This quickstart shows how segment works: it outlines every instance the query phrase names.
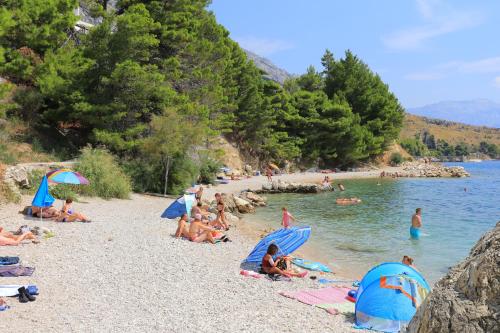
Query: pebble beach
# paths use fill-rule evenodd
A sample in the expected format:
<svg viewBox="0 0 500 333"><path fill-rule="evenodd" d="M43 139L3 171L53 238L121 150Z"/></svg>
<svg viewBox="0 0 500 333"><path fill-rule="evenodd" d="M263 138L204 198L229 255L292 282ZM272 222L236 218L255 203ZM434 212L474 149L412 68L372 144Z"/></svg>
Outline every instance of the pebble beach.
<svg viewBox="0 0 500 333"><path fill-rule="evenodd" d="M176 239L172 236L177 226L176 221L159 218L172 199L133 194L130 200L105 200L94 198L81 198L74 208L91 216L93 223L59 223L29 218L17 213L33 199L24 195L22 203L2 206L0 210L0 225L9 230L14 230L23 225L47 227L56 234L54 238L42 239L40 244L26 243L16 247L0 247L0 256L20 256L23 265L37 268L31 277L0 278L0 284L36 284L41 292L36 301L21 305L16 298L5 298L12 308L0 314L0 331L71 332L285 332L361 332L352 328L352 316L330 315L325 311L281 296L278 292L324 287L309 278L274 282L264 278L257 279L239 275L241 262L256 244L256 239L241 231L238 223L227 233L233 242L215 244L195 244L183 239ZM260 187L266 177L256 177L205 190L205 196L210 197L217 191L233 193L245 188ZM297 177L303 180L321 179L321 175L308 174L306 179L297 175L281 176L285 179Z"/></svg>

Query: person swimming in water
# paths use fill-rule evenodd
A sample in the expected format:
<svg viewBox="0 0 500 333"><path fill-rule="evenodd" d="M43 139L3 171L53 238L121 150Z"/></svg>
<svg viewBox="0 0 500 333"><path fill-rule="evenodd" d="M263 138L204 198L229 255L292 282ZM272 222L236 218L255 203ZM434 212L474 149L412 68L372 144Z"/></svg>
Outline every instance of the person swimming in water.
<svg viewBox="0 0 500 333"><path fill-rule="evenodd" d="M417 268L413 265L414 259L406 255L404 255L402 261L402 263L415 269Z"/></svg>
<svg viewBox="0 0 500 333"><path fill-rule="evenodd" d="M420 237L420 230L422 226L421 214L422 210L421 208L417 208L415 213L412 217L410 231L410 235L412 239L419 239Z"/></svg>

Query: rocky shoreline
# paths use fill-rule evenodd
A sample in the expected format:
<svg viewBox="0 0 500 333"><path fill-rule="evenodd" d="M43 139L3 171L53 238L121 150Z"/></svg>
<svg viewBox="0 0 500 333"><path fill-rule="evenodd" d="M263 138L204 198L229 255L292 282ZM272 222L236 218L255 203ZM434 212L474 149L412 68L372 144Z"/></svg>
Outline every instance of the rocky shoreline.
<svg viewBox="0 0 500 333"><path fill-rule="evenodd" d="M451 167L445 166L439 163L432 163L410 162L404 162L401 166L402 172L398 172L398 177L416 177L439 178L455 178L470 177L470 175L463 167L459 166L453 166Z"/></svg>
<svg viewBox="0 0 500 333"><path fill-rule="evenodd" d="M435 285L431 293L417 311L408 328L408 333L453 332L500 332L500 221L495 228L483 236L472 249L467 259L450 269L448 274Z"/></svg>

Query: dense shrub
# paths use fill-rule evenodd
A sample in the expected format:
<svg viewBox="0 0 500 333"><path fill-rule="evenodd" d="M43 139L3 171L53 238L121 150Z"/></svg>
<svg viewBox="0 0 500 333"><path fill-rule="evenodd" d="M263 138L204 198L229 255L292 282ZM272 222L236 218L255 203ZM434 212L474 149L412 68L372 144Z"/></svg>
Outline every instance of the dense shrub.
<svg viewBox="0 0 500 333"><path fill-rule="evenodd" d="M199 173L200 174L199 178L199 182L205 184L212 184L215 182L216 174L221 166L221 164L217 161L209 157L204 157L206 158L202 158Z"/></svg>
<svg viewBox="0 0 500 333"><path fill-rule="evenodd" d="M90 185L83 185L78 187L80 193L89 196L98 196L106 199L113 198L128 198L131 191L131 183L129 178L123 171L117 162L114 156L106 150L102 149L84 148L75 169L90 181Z"/></svg>
<svg viewBox="0 0 500 333"><path fill-rule="evenodd" d="M190 187L195 182L199 172L198 166L187 156L180 156L175 159L171 169L169 178L168 187L168 194L182 194L186 188Z"/></svg>
<svg viewBox="0 0 500 333"><path fill-rule="evenodd" d="M397 165L401 164L404 160L403 156L398 152L395 152L391 154L390 159L391 165Z"/></svg>
<svg viewBox="0 0 500 333"><path fill-rule="evenodd" d="M63 200L68 199L72 199L73 201L77 201L77 191L79 191L80 187L80 185L61 184L58 184L54 186L50 186L49 189L50 193L54 198ZM39 187L35 187L35 191L36 193L36 189Z"/></svg>

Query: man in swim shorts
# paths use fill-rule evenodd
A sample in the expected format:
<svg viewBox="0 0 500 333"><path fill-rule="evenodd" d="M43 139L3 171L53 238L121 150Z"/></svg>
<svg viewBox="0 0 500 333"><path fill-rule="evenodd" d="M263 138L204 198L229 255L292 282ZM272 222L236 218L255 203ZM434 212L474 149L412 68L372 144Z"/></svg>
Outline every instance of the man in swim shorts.
<svg viewBox="0 0 500 333"><path fill-rule="evenodd" d="M420 235L420 228L422 227L421 214L422 210L421 208L417 208L415 213L412 217L410 231L410 235L412 239L419 239Z"/></svg>

